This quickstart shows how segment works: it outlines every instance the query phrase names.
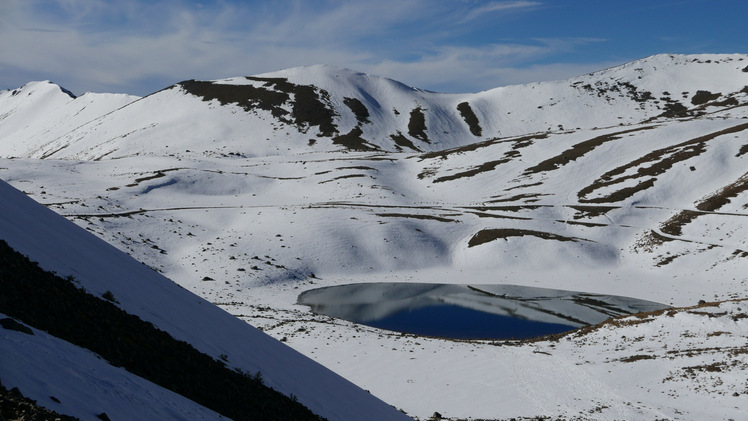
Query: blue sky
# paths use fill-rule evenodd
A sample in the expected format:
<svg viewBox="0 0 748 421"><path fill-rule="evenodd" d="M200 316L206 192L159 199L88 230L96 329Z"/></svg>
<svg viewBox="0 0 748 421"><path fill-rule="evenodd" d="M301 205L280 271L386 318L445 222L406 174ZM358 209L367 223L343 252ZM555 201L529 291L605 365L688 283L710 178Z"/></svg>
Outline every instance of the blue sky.
<svg viewBox="0 0 748 421"><path fill-rule="evenodd" d="M748 14L748 0L499 0L387 0L369 1L313 0L240 1L234 0L0 0L0 89L13 89L33 80L51 80L78 94L86 92L123 92L142 96L184 79L211 79L254 74L310 64L330 64L393 78L415 87L444 92L473 92L506 85L567 78L659 53L693 54L702 53L748 53L745 19Z"/></svg>

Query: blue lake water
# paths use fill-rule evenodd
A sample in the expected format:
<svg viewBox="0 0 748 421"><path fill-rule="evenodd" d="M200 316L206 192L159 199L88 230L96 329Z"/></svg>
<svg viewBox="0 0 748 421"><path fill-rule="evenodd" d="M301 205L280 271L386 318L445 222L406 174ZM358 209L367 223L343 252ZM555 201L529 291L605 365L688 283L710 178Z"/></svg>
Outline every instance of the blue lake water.
<svg viewBox="0 0 748 421"><path fill-rule="evenodd" d="M305 291L298 297L298 304L307 305L315 313L392 331L427 336L457 339L524 339L566 332L584 326L596 324L613 317L668 308L664 304L628 297L514 285L471 285L408 283L363 283L332 286Z"/></svg>
<svg viewBox="0 0 748 421"><path fill-rule="evenodd" d="M380 319L363 321L359 323L370 326L394 331L420 335L458 339L523 339L565 332L576 328L568 325L534 321L508 316L494 314L475 310L455 305L441 304L411 309L405 309Z"/></svg>

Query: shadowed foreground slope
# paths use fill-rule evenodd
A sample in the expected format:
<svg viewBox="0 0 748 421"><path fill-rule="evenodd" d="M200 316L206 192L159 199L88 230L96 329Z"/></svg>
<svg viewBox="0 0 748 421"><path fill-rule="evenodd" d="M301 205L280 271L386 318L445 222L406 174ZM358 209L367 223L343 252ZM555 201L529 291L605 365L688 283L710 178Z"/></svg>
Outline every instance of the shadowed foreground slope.
<svg viewBox="0 0 748 421"><path fill-rule="evenodd" d="M319 420L320 418L294 400L263 385L261 375L252 376L229 369L222 363L196 350L186 342L176 340L166 333L118 308L115 304L96 297L75 286L72 278L64 279L43 270L0 240L0 288L4 292L0 296L0 311L29 325L99 354L113 365L123 367L129 371L186 397L226 416L236 419ZM110 294L104 294L111 300L116 299Z"/></svg>

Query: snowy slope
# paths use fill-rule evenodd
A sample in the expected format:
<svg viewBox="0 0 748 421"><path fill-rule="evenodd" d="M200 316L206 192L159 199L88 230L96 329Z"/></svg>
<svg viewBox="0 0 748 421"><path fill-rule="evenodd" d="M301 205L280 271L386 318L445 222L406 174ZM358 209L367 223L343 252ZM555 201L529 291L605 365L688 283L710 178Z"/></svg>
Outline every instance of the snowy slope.
<svg viewBox="0 0 748 421"><path fill-rule="evenodd" d="M72 93L49 81L33 82L14 90L0 91L0 143L0 152L4 156L25 156L29 149L39 148L63 134L75 129L94 119L120 108L138 99L138 97L121 94L108 94L88 93L76 98Z"/></svg>
<svg viewBox="0 0 748 421"><path fill-rule="evenodd" d="M66 276L73 275L86 290L97 296L111 290L120 307L215 358L223 357L229 365L252 373L261 372L267 385L287 395L294 395L314 412L332 420L367 419L408 419L398 411L274 339L194 295L30 199L5 183L0 183L0 215L0 237L16 250L38 262L42 268ZM30 398L48 403L50 396L43 394L52 389L60 393L67 386L56 382L62 374L49 373L45 364L18 365L49 357L50 347L60 346L61 358L72 365L67 368L80 375L78 384L68 384L79 392L88 388L93 400L84 399L85 395L78 395L74 405L66 410L82 409L90 414L97 405L111 404L106 411L111 417L117 410L124 419L136 409L123 404L120 400L132 395L146 406L163 405L152 412L169 411L168 405L185 406L184 411L208 414L205 410L182 404L178 397L164 397L162 389L136 379L110 367L101 369L114 380L124 378L133 385L120 392L101 386L106 379L90 375L95 368L90 362L94 357L67 344L55 345L56 339L42 335L38 342L17 335L11 336L18 345L6 347L3 352L3 385L18 386ZM18 367L25 367L21 375ZM34 352L30 356L23 351Z"/></svg>
<svg viewBox="0 0 748 421"><path fill-rule="evenodd" d="M68 124L66 115L50 112L51 120L65 123L45 130L43 142L37 137L22 145L14 130L0 131L0 142L15 145L4 156L95 159L142 155L189 157L222 156L264 156L335 150L432 151L469 144L477 141L537 132L584 129L641 123L667 113L684 114L708 111L700 99L732 106L748 83L748 73L742 71L746 62L743 55L709 55L687 56L658 55L570 80L505 87L475 94L442 94L419 90L391 80L328 66L304 67L250 77L226 79L208 82L185 81L136 101L131 97L118 99L130 104L111 113L111 98L92 107L98 115L81 125ZM22 112L12 109L9 115L20 121L30 121L43 97L36 95L37 100ZM699 91L709 92L712 96L696 96Z"/></svg>
<svg viewBox="0 0 748 421"><path fill-rule="evenodd" d="M96 415L105 413L112 419L150 419L213 420L225 418L183 397L134 375L122 368L113 367L95 354L77 347L39 330L34 330L32 335L0 328L0 374L3 385L17 387L25 396L34 398L39 405L57 412L74 416L82 420L97 420Z"/></svg>
<svg viewBox="0 0 748 421"><path fill-rule="evenodd" d="M480 93L448 95L417 90L387 79L326 66L292 69L271 74L175 85L67 131L57 132L49 142L23 145L18 135L1 137L0 144L19 149L0 162L0 177L174 281L327 366L382 399L422 419L437 411L452 417L509 418L515 416L559 416L598 419L698 418L705 407L724 419L747 407L737 382L729 387L739 394L729 408L717 389L704 390L697 375L672 384L646 371L647 359L612 366L598 356L620 347L620 358L639 355L626 330L598 330L609 346L584 346L584 340L554 350L554 342L503 347L488 342L463 343L396 335L312 314L296 304L299 293L318 287L367 282L416 282L490 286L509 284L633 297L676 306L691 306L698 302L745 298L748 248L746 231L748 135L748 55L660 55L564 81L504 87ZM722 358L743 364L746 358L719 341L745 336L745 324L720 315L720 335L696 318L693 327L664 316L657 332L681 332L655 342L684 354L696 344L677 337L692 334ZM639 380L657 393L631 392L615 382L632 366L645 367ZM674 358L656 360L673 372L697 364ZM576 397L563 386L575 379L574 385L590 384ZM466 118L457 107L467 102L476 119ZM359 127L361 135L336 140ZM622 402L643 402L640 409Z"/></svg>

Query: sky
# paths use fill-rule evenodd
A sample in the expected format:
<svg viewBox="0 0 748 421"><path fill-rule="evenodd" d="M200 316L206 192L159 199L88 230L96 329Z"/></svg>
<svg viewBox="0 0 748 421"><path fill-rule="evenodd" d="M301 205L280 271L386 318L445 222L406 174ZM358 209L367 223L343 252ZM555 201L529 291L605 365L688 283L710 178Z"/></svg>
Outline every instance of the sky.
<svg viewBox="0 0 748 421"><path fill-rule="evenodd" d="M207 80L264 73L303 65L328 64L395 79L409 85L438 92L467 93L508 85L569 78L657 54L748 53L745 19L748 14L748 0L401 0L273 0L0 0L0 90L17 88L33 80L51 80L78 95L88 92L126 93L143 96L185 79Z"/></svg>

